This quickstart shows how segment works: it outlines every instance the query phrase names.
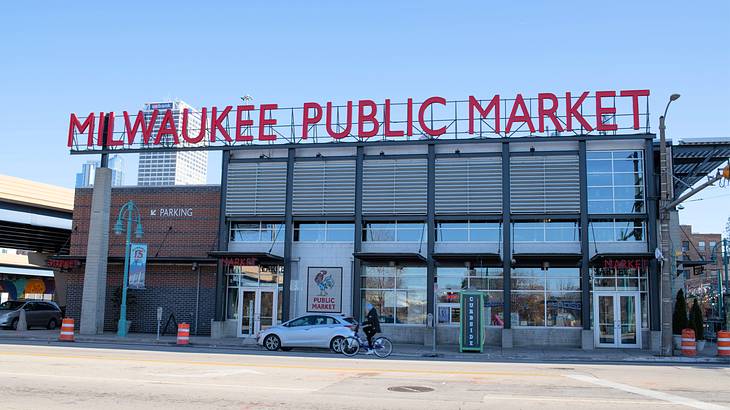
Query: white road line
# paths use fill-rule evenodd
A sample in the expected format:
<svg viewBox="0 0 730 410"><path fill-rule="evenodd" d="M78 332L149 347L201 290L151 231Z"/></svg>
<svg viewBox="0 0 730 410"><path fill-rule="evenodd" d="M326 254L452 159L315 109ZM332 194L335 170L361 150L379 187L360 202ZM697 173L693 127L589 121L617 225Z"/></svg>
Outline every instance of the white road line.
<svg viewBox="0 0 730 410"><path fill-rule="evenodd" d="M674 404L647 400L630 400L632 399L623 400L609 399L596 397L596 398L560 397L558 396L527 396L519 395L521 396L488 395L483 396L483 402L488 403L494 401L504 400L523 401L548 402L577 403L606 403L624 405L648 405L657 406L661 405L670 406L674 406Z"/></svg>
<svg viewBox="0 0 730 410"><path fill-rule="evenodd" d="M701 401L671 394L637 387L623 384L601 379L591 376L576 374L570 374L565 376L567 377L576 380L601 386L619 390L676 404L699 409L718 410L728 410L728 407Z"/></svg>

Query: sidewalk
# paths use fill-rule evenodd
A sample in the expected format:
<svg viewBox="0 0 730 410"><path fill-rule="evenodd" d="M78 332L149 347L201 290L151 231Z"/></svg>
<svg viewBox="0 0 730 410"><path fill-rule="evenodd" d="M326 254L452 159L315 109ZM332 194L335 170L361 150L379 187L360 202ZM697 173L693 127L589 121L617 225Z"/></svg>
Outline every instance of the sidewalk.
<svg viewBox="0 0 730 410"><path fill-rule="evenodd" d="M672 357L657 356L648 351L636 349L604 349L584 350L576 348L561 348L521 347L509 349L487 346L482 353L459 353L457 345L441 345L435 353L431 347L411 344L395 344L392 358L413 359L430 358L439 360L494 361L515 361L536 363L547 362L592 362L661 363L705 363L730 364L730 357L716 357L716 346L708 342L704 350L695 357L676 356ZM232 338L212 339L207 336L191 336L189 346L176 346L176 337L171 335L161 336L158 341L155 334L143 334L133 333L124 338L119 337L114 333L108 332L101 335L75 335L75 344L107 344L125 346L159 346L176 347L180 349L193 349L197 348L250 351L264 351L251 339ZM59 330L32 330L21 332L0 329L0 342L25 341L38 342L50 344L63 343L58 341ZM325 349L294 349L300 354L309 351L322 353Z"/></svg>

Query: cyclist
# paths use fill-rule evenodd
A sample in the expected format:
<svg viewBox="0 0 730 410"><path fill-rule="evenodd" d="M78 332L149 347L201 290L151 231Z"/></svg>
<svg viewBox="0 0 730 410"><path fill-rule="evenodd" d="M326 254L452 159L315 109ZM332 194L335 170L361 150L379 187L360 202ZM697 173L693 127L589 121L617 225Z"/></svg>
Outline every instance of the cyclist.
<svg viewBox="0 0 730 410"><path fill-rule="evenodd" d="M363 323L363 330L367 338L368 345L368 349L367 354L373 354L373 339L374 335L381 332L379 316L377 311L371 303L367 303L366 306L367 313L365 321Z"/></svg>

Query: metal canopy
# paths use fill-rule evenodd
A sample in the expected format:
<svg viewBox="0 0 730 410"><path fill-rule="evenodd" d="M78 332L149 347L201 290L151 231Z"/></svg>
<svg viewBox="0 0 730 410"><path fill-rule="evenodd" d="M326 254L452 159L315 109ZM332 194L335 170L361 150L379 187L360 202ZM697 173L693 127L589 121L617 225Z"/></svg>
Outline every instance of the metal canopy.
<svg viewBox="0 0 730 410"><path fill-rule="evenodd" d="M695 184L707 176L712 174L730 158L730 138L720 138L718 139L699 139L679 140L679 143L671 147L672 157L673 182L674 192L674 199L678 198Z"/></svg>

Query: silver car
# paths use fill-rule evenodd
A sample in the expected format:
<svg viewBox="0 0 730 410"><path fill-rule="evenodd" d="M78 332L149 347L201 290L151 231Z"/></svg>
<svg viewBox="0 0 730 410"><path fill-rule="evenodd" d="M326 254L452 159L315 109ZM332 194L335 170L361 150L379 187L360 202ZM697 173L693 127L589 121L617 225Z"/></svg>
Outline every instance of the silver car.
<svg viewBox="0 0 730 410"><path fill-rule="evenodd" d="M17 329L21 309L25 311L28 329L35 327L40 327L48 329L55 329L61 324L62 320L61 310L54 302L38 300L19 300L17 301L7 301L0 304L0 327L9 328L14 330Z"/></svg>
<svg viewBox="0 0 730 410"><path fill-rule="evenodd" d="M259 334L257 340L258 344L271 351L280 349L286 351L290 350L295 347L329 348L336 352L340 352L344 341L347 337L354 335L354 330L357 326L357 322L352 318L340 314L312 313L288 321L276 326L270 327Z"/></svg>

